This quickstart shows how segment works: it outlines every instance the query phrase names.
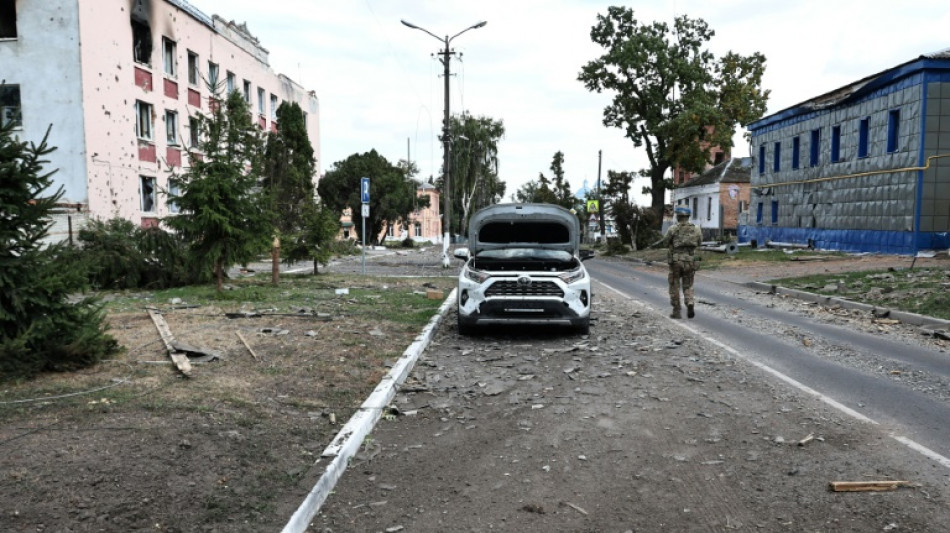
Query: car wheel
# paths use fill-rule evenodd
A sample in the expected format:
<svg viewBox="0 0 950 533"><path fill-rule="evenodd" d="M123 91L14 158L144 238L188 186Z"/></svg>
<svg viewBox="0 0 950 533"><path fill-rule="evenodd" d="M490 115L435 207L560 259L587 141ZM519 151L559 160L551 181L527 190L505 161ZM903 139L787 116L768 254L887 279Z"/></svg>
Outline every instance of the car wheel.
<svg viewBox="0 0 950 533"><path fill-rule="evenodd" d="M463 322L459 315L457 322L458 331L459 335L466 336L470 336L473 332L473 327L470 325Z"/></svg>
<svg viewBox="0 0 950 533"><path fill-rule="evenodd" d="M582 335L590 335L590 321L589 317L584 319L584 321L576 326L575 327L577 332Z"/></svg>

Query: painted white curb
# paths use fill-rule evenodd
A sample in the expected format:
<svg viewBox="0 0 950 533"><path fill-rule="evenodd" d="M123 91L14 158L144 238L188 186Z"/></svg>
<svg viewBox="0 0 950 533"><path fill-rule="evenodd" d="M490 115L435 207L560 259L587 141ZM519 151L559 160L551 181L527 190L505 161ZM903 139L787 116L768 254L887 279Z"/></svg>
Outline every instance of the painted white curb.
<svg viewBox="0 0 950 533"><path fill-rule="evenodd" d="M304 533L310 523L345 470L349 461L356 453L363 442L395 395L397 387L403 383L420 355L428 345L436 329L449 308L455 304L457 290L453 289L428 324L356 412L322 453L322 457L333 458L318 481L284 527L281 533Z"/></svg>

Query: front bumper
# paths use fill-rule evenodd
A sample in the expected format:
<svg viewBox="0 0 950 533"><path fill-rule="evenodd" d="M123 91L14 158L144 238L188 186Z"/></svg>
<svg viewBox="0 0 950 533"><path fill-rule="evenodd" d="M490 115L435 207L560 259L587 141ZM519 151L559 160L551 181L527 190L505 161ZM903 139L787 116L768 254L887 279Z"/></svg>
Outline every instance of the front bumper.
<svg viewBox="0 0 950 533"><path fill-rule="evenodd" d="M479 284L464 275L460 276L458 296L458 313L460 323L467 325L540 324L580 326L589 320L591 297L590 279L585 270L583 277L567 284L557 276L553 276L549 273L493 273L489 279Z"/></svg>

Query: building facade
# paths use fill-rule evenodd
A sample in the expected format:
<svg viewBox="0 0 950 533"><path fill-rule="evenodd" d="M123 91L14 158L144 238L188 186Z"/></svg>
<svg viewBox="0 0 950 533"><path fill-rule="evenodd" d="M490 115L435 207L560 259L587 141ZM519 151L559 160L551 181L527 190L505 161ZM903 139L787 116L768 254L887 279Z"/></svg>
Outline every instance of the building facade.
<svg viewBox="0 0 950 533"><path fill-rule="evenodd" d="M915 59L761 119L749 125L753 154L751 209L747 221L739 227L740 242L777 241L811 245L817 248L857 252L914 254L921 250L946 249L950 244L950 49Z"/></svg>
<svg viewBox="0 0 950 533"><path fill-rule="evenodd" d="M86 218L124 218L147 227L176 212L163 193L170 188L169 177L188 163L188 153L198 147L198 130L192 127L195 115L209 112L209 106L226 92L239 91L250 105L256 123L264 130L276 130L276 109L282 101L296 102L307 115L307 128L319 169L319 106L316 94L270 68L267 51L245 26L202 13L184 0L0 0L0 105L7 120L19 120L20 139L38 142L50 126L49 144L58 148L49 155L48 170L56 169L54 188L63 186L62 210L51 231L51 238L61 240L70 236Z"/></svg>
<svg viewBox="0 0 950 533"><path fill-rule="evenodd" d="M736 235L738 228L740 216L748 211L750 195L750 178L752 158L733 158L714 166L698 176L672 190L671 197L673 207L686 207L691 209L691 222L700 227L705 239L722 238Z"/></svg>

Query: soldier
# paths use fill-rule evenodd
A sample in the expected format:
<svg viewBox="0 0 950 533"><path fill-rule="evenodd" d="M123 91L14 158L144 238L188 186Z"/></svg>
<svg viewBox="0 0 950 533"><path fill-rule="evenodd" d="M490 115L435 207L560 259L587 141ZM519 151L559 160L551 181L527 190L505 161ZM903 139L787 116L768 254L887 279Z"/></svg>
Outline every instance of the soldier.
<svg viewBox="0 0 950 533"><path fill-rule="evenodd" d="M691 212L689 208L680 207L675 209L677 223L670 227L662 239L654 243L651 247L662 245L668 246L668 260L670 272L668 277L670 300L673 310L670 318L681 319L681 310L679 293L681 283L687 310L687 318L695 317L693 285L696 266L694 251L702 244L702 231L695 225L689 222Z"/></svg>

